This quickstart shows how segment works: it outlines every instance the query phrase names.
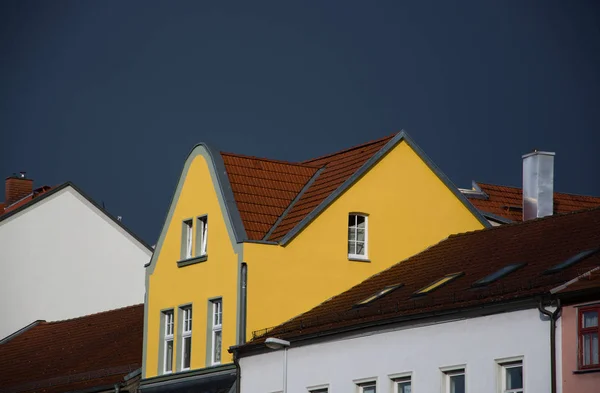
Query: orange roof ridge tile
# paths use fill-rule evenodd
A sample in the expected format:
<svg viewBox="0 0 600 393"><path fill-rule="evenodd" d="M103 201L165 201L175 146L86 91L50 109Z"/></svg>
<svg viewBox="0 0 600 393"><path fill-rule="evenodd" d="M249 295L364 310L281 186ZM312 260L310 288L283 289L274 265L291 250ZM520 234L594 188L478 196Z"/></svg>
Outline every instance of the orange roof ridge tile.
<svg viewBox="0 0 600 393"><path fill-rule="evenodd" d="M376 144L388 139L392 139L392 138L399 133L395 133L390 135L363 143L358 145L353 146L339 151L321 156L300 162L306 164L315 161L322 160L326 158L335 156L349 152L358 149L366 147L371 145Z"/></svg>

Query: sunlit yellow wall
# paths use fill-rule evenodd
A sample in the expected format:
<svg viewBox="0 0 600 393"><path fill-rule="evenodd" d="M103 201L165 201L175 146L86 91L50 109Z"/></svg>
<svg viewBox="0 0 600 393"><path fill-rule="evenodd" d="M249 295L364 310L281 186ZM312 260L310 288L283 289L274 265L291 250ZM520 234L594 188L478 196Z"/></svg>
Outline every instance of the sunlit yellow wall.
<svg viewBox="0 0 600 393"><path fill-rule="evenodd" d="M227 351L229 346L235 344L236 328L238 258L229 236L217 196L214 184L204 157L198 155L192 162L184 181L180 196L170 222L152 274L149 278L147 292L148 297L147 308L148 313L146 347L145 372L144 379L157 375L158 366L163 360L159 359L160 329L160 318L161 310L171 308L175 309L175 344L174 367L180 354L177 333L180 328L177 312L177 306L192 303L193 310L192 350L191 370L206 367L207 323L207 307L209 298L223 297L223 328L222 363L229 363L231 357ZM182 222L186 218L195 217L208 213L208 242L207 247L208 261L180 268L175 263L180 259Z"/></svg>
<svg viewBox="0 0 600 393"><path fill-rule="evenodd" d="M427 166L407 144L403 141L310 224L294 239L284 247L260 244L244 244L244 259L248 264L248 308L247 337L251 338L252 331L276 325L307 310L372 275L438 242L450 234L479 229L484 227L461 202ZM363 212L368 214L368 250L370 263L349 261L347 257L347 225L349 212Z"/></svg>

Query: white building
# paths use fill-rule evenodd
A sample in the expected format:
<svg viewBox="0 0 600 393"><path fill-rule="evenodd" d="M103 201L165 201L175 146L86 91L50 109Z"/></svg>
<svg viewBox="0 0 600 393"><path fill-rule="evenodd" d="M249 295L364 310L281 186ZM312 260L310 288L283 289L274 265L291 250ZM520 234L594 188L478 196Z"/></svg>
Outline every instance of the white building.
<svg viewBox="0 0 600 393"><path fill-rule="evenodd" d="M60 320L136 304L143 302L145 290L143 268L151 256L153 250L128 230L71 183L65 183L55 188L45 187L35 190L31 187L32 182L23 175L8 178L6 184L6 200L0 207L0 245L0 334L0 339L17 331L37 320Z"/></svg>
<svg viewBox="0 0 600 393"><path fill-rule="evenodd" d="M597 287L585 281L583 287L566 290L570 284L600 270L600 208L581 212L555 216L452 236L296 317L243 345L230 348L238 362L241 393L410 393L414 392L465 393L487 392L508 393L562 393L563 352L577 351L577 342L561 343L561 310L575 301L597 300ZM599 349L597 341L588 340L586 349L590 359L584 372L594 366ZM597 316L588 310L586 318L591 327L587 337L598 329Z"/></svg>

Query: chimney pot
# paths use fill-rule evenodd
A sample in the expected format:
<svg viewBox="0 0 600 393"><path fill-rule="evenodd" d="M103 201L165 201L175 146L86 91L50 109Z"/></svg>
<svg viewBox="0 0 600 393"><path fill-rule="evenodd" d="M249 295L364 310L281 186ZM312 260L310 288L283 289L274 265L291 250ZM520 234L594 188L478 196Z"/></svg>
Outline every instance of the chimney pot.
<svg viewBox="0 0 600 393"><path fill-rule="evenodd" d="M536 218L553 215L553 201L554 193L553 189L554 177L554 152L546 152L535 149L533 152L522 156L523 162L523 221Z"/></svg>

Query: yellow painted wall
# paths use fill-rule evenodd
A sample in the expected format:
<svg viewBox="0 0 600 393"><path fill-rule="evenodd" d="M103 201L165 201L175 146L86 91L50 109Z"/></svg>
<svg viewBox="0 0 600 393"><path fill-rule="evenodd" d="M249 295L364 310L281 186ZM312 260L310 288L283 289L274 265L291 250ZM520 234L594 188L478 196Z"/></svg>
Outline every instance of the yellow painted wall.
<svg viewBox="0 0 600 393"><path fill-rule="evenodd" d="M223 328L222 363L230 363L230 356L226 349L235 343L236 330L238 257L230 240L212 179L205 159L201 156L196 156L190 166L161 248L153 273L149 278L147 309L148 314L145 367L146 373L143 378L156 377L160 360L159 355L161 310L173 308L175 312L175 340L174 369L177 358L181 355L177 334L180 328L177 310L178 306L192 303L193 311L192 350L191 369L205 368L207 337L207 307L209 298L223 297ZM180 260L182 221L187 218L194 217L208 213L208 226L207 261L189 266L178 268L176 261Z"/></svg>
<svg viewBox="0 0 600 393"><path fill-rule="evenodd" d="M277 325L313 307L369 277L445 238L450 234L480 229L484 226L424 163L406 142L402 141L375 166L334 202L285 247L250 243L244 245L244 260L248 265L248 309L247 338L251 339L253 331ZM361 212L369 214L368 223L368 250L370 262L349 261L347 257L347 225L349 212Z"/></svg>

